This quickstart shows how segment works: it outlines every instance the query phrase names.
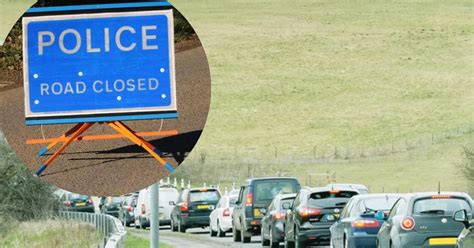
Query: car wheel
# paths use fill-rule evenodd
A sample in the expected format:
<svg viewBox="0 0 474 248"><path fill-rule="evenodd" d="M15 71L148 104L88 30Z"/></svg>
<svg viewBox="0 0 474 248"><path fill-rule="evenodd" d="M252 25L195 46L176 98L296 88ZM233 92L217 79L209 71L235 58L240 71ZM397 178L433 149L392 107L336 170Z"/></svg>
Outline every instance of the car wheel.
<svg viewBox="0 0 474 248"><path fill-rule="evenodd" d="M218 236L219 237L225 237L226 235L226 233L221 229L219 221L217 222Z"/></svg>
<svg viewBox="0 0 474 248"><path fill-rule="evenodd" d="M181 221L178 221L178 231L182 233L185 233L186 231L186 226L181 224Z"/></svg>
<svg viewBox="0 0 474 248"><path fill-rule="evenodd" d="M251 241L251 235L248 235L246 231L242 230L241 233L241 239L242 243L250 243Z"/></svg>
<svg viewBox="0 0 474 248"><path fill-rule="evenodd" d="M137 220L135 220L134 225L135 228L138 229L139 229L139 221Z"/></svg>
<svg viewBox="0 0 474 248"><path fill-rule="evenodd" d="M301 248L306 247L306 246L302 240L300 240L299 233L299 228L297 227L295 227L295 235L294 233L295 239L295 248Z"/></svg>
<svg viewBox="0 0 474 248"><path fill-rule="evenodd" d="M390 240L390 248L394 248L393 242Z"/></svg>
<svg viewBox="0 0 474 248"><path fill-rule="evenodd" d="M273 248L279 248L279 243L277 240L276 242L273 236L273 232L271 228L269 230L270 239L269 237L270 247Z"/></svg>
<svg viewBox="0 0 474 248"><path fill-rule="evenodd" d="M233 226L233 241L236 242L240 242L241 240L240 231L237 230L235 226Z"/></svg>
<svg viewBox="0 0 474 248"><path fill-rule="evenodd" d="M347 248L349 247L348 242L348 238L347 240L346 236L345 234L343 239L344 241L344 246L342 247Z"/></svg>
<svg viewBox="0 0 474 248"><path fill-rule="evenodd" d="M177 232L178 230L178 229L173 218L171 218L171 225L170 223L172 232Z"/></svg>
<svg viewBox="0 0 474 248"><path fill-rule="evenodd" d="M213 230L212 225L210 225L209 228L209 232L211 237L213 237L217 236L217 232Z"/></svg>
<svg viewBox="0 0 474 248"><path fill-rule="evenodd" d="M294 242L290 241L288 241L285 237L285 241L284 246L286 248L294 248L294 244L295 246Z"/></svg>

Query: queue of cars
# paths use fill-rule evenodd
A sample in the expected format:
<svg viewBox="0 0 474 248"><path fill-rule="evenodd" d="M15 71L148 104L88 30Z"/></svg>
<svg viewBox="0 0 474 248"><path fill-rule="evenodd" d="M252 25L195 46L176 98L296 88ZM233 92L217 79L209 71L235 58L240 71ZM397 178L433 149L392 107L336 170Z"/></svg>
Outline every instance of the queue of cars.
<svg viewBox="0 0 474 248"><path fill-rule="evenodd" d="M160 187L160 225L170 225L172 231L186 232L187 228L200 227L209 227L210 236L224 237L230 231L235 242L249 243L254 235L261 235L262 246L279 247L282 242L287 247L307 247L313 245L328 245L332 248L365 247L390 248L419 247L474 247L473 201L468 194L455 192L442 192L399 194L370 194L368 188L362 185L350 184L330 184L324 187L310 188L301 186L297 179L290 177L249 178L240 189L222 195L218 189L210 187L182 189L179 193L174 187ZM102 212L117 216L125 226L134 223L136 228L145 228L150 225L149 214L150 190L144 189L139 193L117 198L101 199L100 208ZM67 211L94 211L94 206L91 197L68 193L61 196Z"/></svg>

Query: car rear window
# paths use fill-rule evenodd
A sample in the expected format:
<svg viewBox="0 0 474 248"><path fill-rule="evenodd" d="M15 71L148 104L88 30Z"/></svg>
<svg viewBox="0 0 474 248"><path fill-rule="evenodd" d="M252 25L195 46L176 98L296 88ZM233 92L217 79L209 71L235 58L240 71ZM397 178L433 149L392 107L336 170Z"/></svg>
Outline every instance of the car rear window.
<svg viewBox="0 0 474 248"><path fill-rule="evenodd" d="M458 210L463 209L467 209L465 210L471 211L471 207L465 199L461 198L444 198L438 199L429 198L425 199L422 199L415 201L413 209L413 214L451 214Z"/></svg>
<svg viewBox="0 0 474 248"><path fill-rule="evenodd" d="M381 197L362 199L359 202L357 206L357 212L359 213L377 211L383 211L383 210L387 211L391 209L399 197L392 196L390 197Z"/></svg>
<svg viewBox="0 0 474 248"><path fill-rule="evenodd" d="M342 207L348 202L351 197L358 194L358 192L352 191L333 191L335 192L327 191L324 191L320 192L316 192L311 194L308 201L309 205L317 207L321 207L325 208L330 207Z"/></svg>
<svg viewBox="0 0 474 248"><path fill-rule="evenodd" d="M297 189L296 183L292 180L272 180L270 181L266 181L256 182L255 186L254 195L254 199L255 203L260 204L269 204L273 200L275 196L281 193L282 194L296 193Z"/></svg>
<svg viewBox="0 0 474 248"><path fill-rule="evenodd" d="M68 199L71 200L82 200L84 201L89 199L89 196L83 195L72 193L73 194L69 194Z"/></svg>
<svg viewBox="0 0 474 248"><path fill-rule="evenodd" d="M193 202L203 202L201 201L208 202L216 202L219 200L220 196L218 192L219 191L212 190L214 191L191 191L189 196L191 204Z"/></svg>

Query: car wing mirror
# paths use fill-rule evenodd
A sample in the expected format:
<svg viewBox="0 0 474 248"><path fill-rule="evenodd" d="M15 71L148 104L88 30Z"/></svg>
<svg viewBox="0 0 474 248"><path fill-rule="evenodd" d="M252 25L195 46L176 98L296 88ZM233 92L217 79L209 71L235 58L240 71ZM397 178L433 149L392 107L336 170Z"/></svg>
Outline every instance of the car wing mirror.
<svg viewBox="0 0 474 248"><path fill-rule="evenodd" d="M285 210L289 210L291 208L291 204L289 202L285 202L284 204L283 202L282 208Z"/></svg>
<svg viewBox="0 0 474 248"><path fill-rule="evenodd" d="M382 211L377 211L375 214L375 219L380 220L386 220L386 216L384 212Z"/></svg>
<svg viewBox="0 0 474 248"><path fill-rule="evenodd" d="M169 205L174 206L177 204L173 201L171 201L170 200Z"/></svg>
<svg viewBox="0 0 474 248"><path fill-rule="evenodd" d="M466 210L465 209L461 209L454 212L453 216L453 220L459 222L463 223L466 228L469 228L469 217Z"/></svg>

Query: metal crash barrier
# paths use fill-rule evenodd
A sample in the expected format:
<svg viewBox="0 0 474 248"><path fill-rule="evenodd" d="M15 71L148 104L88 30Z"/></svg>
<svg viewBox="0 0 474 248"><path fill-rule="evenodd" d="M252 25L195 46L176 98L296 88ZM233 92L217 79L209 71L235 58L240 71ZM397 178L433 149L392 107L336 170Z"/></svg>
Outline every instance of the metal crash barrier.
<svg viewBox="0 0 474 248"><path fill-rule="evenodd" d="M74 220L86 223L93 225L96 229L100 231L104 240L102 245L99 247L112 248L121 248L125 247L126 231L119 219L109 215L101 214L61 211L59 213L59 217L66 220Z"/></svg>

